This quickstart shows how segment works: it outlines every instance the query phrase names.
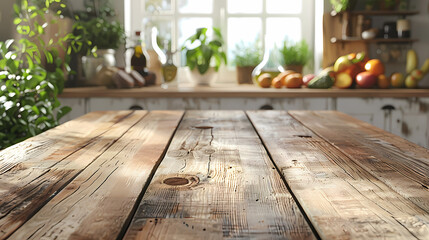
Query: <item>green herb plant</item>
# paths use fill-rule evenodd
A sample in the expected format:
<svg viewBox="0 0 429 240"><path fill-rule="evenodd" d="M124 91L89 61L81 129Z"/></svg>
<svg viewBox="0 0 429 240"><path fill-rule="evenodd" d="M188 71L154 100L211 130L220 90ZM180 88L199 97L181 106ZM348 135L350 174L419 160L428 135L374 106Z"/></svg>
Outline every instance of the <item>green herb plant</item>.
<svg viewBox="0 0 429 240"><path fill-rule="evenodd" d="M110 19L115 16L115 12L107 0L85 0L84 3L85 7L85 11L73 13L76 21L73 26L73 31L76 36L78 36L79 40L78 44L84 43L83 45L73 46L81 49L80 53L83 55L88 55L89 50L104 49L118 49L125 41L125 32L123 26L116 20Z"/></svg>
<svg viewBox="0 0 429 240"><path fill-rule="evenodd" d="M233 50L234 60L235 65L240 67L253 66L257 66L262 60L263 53L257 41L250 43L246 43L242 41L235 45L235 49Z"/></svg>
<svg viewBox="0 0 429 240"><path fill-rule="evenodd" d="M186 58L186 65L193 71L196 67L199 73L202 75L208 71L213 59L215 71L218 71L220 66L221 66L222 62L227 63L227 59L226 54L223 49L224 41L221 33L219 29L213 27L214 37L210 40L207 34L207 28L200 28L196 30L196 33L191 36L186 40L182 50L185 50Z"/></svg>
<svg viewBox="0 0 429 240"><path fill-rule="evenodd" d="M79 42L73 34L65 33L58 38L45 41L43 37L46 28L58 23L54 20L47 20L46 14L51 12L50 7L53 3L60 3L60 7L53 15L61 15L63 10L66 6L59 0L46 0L44 6L40 7L27 0L22 0L14 4L15 22L17 33L21 36L19 40L9 40L5 42L0 42L0 149L4 148L36 135L57 125L59 120L66 114L71 111L71 107L62 107L56 96L63 91L65 76L64 72L71 72L67 63L69 59L61 59L58 51L63 51L69 55L72 51L70 44Z"/></svg>
<svg viewBox="0 0 429 240"><path fill-rule="evenodd" d="M311 57L311 55L308 44L305 40L302 40L296 43L290 42L292 41L286 41L286 39L283 43L283 47L280 49L281 55L282 53L284 63L286 66L299 65L305 66L307 64Z"/></svg>

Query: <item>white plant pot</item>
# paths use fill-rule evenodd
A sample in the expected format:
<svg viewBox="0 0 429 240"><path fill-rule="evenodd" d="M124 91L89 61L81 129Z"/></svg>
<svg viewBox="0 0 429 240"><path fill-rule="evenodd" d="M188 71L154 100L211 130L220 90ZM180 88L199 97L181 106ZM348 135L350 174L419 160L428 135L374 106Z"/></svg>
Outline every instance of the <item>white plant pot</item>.
<svg viewBox="0 0 429 240"><path fill-rule="evenodd" d="M190 77L194 84L194 85L199 86L209 86L213 84L216 80L218 76L218 73L216 72L214 67L210 67L208 71L206 73L202 74L200 74L198 70L196 68L190 72Z"/></svg>
<svg viewBox="0 0 429 240"><path fill-rule="evenodd" d="M96 51L97 57L92 56L86 56L82 57L82 61L83 69L86 79L87 84L90 85L102 85L102 83L97 82L96 74L104 67L112 67L116 65L115 50L113 49L100 49Z"/></svg>

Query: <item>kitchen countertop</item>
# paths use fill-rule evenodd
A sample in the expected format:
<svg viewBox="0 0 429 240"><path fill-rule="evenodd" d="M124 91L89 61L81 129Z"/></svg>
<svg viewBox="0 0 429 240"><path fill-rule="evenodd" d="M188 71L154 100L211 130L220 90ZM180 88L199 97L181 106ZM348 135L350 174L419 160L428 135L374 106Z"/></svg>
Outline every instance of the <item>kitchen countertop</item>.
<svg viewBox="0 0 429 240"><path fill-rule="evenodd" d="M402 98L425 97L429 97L429 89L310 89L306 88L296 89L277 89L271 88L265 89L250 85L243 85L226 84L222 85L216 85L212 87L202 86L195 87L189 86L179 87L171 87L165 90L159 86L154 86L141 88L127 89L109 89L102 87L66 88L60 96L62 98L317 98L330 97L334 98L341 97L351 97L366 98L370 97L387 98Z"/></svg>

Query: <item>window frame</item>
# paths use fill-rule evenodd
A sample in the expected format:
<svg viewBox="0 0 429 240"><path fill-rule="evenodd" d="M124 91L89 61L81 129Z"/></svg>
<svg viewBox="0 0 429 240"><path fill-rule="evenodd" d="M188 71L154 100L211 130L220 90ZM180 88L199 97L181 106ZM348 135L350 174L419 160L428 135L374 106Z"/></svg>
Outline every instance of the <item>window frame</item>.
<svg viewBox="0 0 429 240"><path fill-rule="evenodd" d="M171 11L165 11L160 14L147 14L145 0L124 0L125 14L125 29L128 36L132 36L135 31L144 31L143 19L146 17L171 16L172 21L171 38L173 39L172 44L172 49L178 49L179 31L179 21L181 18L194 17L208 17L213 19L213 26L220 28L226 43L228 38L228 18L233 17L254 17L261 18L262 24L261 41L262 39L262 50L265 46L264 37L266 30L267 18L276 17L298 17L301 21L301 38L306 40L314 54L313 67L311 68L306 67L305 72L317 72L319 69L320 61L319 56L321 54L315 51L320 51L319 46L315 40L316 35L315 30L315 26L320 26L319 21L316 21L316 5L319 7L315 0L302 0L302 9L301 13L267 13L267 0L262 0L263 6L261 13L228 13L227 8L227 0L213 0L213 12L209 14L203 13L182 13L178 11L177 0L171 0ZM224 65L220 69L218 82L222 83L229 82L236 82L235 69ZM180 63L180 56L176 53L175 58L176 63ZM226 46L226 51L232 46Z"/></svg>

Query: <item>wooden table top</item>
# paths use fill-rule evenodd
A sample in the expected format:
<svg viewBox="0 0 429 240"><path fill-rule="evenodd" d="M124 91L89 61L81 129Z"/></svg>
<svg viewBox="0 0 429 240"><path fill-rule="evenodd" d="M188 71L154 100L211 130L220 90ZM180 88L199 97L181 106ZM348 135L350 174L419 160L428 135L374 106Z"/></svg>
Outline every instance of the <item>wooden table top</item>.
<svg viewBox="0 0 429 240"><path fill-rule="evenodd" d="M67 88L66 88L60 96L62 98L136 98L140 99L149 98L327 98L351 98L349 97L364 98L372 97L379 98L406 98L429 97L429 89L310 89L306 88L294 89L284 89L267 88L265 89L250 85L219 84L212 87L204 86L193 87L188 85L181 87L173 87L166 89L157 86L129 89L108 89L104 87Z"/></svg>
<svg viewBox="0 0 429 240"><path fill-rule="evenodd" d="M410 142L341 113L332 111L187 111L118 111L114 112L94 112L59 126L0 152L0 239L264 239L429 239L429 151Z"/></svg>

